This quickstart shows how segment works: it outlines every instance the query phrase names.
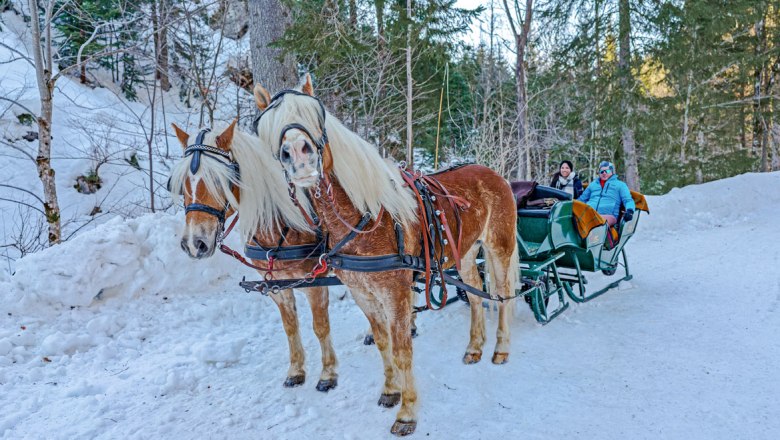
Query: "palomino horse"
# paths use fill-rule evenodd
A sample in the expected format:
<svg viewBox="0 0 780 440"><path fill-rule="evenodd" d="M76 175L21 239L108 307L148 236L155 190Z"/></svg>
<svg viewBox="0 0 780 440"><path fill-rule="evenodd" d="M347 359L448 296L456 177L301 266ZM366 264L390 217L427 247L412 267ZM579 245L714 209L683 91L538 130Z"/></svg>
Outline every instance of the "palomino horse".
<svg viewBox="0 0 780 440"><path fill-rule="evenodd" d="M279 92L273 99L264 91L267 107L257 122L257 131L264 145L272 145L290 183L311 192L314 209L329 232L329 247L336 246L368 212L373 220L365 228L371 233L360 233L340 249L343 254L362 256L382 256L401 252L395 224L401 225L406 254L419 255L421 233L416 204L412 191L403 185L399 171L384 161L374 147L360 138L327 112L314 94L308 74L299 90ZM482 284L476 265L476 256L481 246L485 250L491 278L490 283L500 298L507 299L514 297L518 274L515 200L509 185L502 177L486 167L471 165L440 173L435 176L451 195L470 202L470 208L460 213L460 235L454 238L464 250L460 274L467 284L480 289ZM336 270L336 274L351 290L356 301L371 323L375 339L385 364L384 402L397 403L399 390L401 405L391 431L397 435L411 434L416 428L417 395L412 366L412 341L410 335L410 298L408 292L413 282L413 271L406 269L378 272L359 272ZM463 361L468 364L480 361L485 340L485 321L481 298L469 293L471 308L470 338ZM510 347L511 300L500 302L496 345L492 361L500 365L507 361ZM448 257L447 265L452 266L456 258L450 247L436 249ZM446 218L455 219L454 207L444 203Z"/></svg>
<svg viewBox="0 0 780 440"><path fill-rule="evenodd" d="M173 124L177 137L185 149L185 156L172 170L169 187L174 195L183 195L186 222L181 243L182 249L193 258L208 258L214 253L219 235L223 233L224 221L235 212L241 212L240 229L247 243L257 244L266 249L276 248L282 240L287 245L299 245L315 243L315 236L299 211L292 203L286 190L283 174L267 147L260 147L258 138L236 131L235 122L226 128L213 132L203 129L190 145L191 136ZM337 361L330 334L327 286L303 289L311 306L314 331L320 342L322 353L322 371L316 389L325 392L337 386ZM279 308L290 351L290 364L284 386L292 388L305 382L304 353L300 335L294 295L291 288L269 295ZM284 278L299 278L311 271L316 262L311 260L287 261L274 262L273 275ZM268 261L252 260L255 266L268 270Z"/></svg>

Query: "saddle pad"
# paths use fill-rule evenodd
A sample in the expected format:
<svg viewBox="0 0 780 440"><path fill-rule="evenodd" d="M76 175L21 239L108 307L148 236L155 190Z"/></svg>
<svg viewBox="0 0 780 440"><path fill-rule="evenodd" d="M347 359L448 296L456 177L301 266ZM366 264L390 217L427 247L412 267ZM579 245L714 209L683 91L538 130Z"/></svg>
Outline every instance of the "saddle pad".
<svg viewBox="0 0 780 440"><path fill-rule="evenodd" d="M517 181L515 182L510 182L511 188L516 199L517 209L521 209L525 207L531 194L532 194L538 183L534 181Z"/></svg>

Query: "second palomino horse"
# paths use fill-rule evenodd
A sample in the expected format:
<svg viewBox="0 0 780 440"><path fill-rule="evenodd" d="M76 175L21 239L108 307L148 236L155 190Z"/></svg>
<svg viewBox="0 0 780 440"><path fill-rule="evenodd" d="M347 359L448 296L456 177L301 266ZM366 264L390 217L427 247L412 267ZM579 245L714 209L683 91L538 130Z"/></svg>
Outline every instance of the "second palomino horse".
<svg viewBox="0 0 780 440"><path fill-rule="evenodd" d="M421 222L413 191L403 181L398 169L388 164L372 146L349 130L328 112L315 96L308 74L300 89L280 92L273 99L264 91L267 107L257 122L257 133L265 145L271 145L290 183L309 191L314 209L329 233L329 248L338 248L342 255L365 257L362 261L387 261L401 254L408 256L420 255L422 228L432 228L433 223ZM429 182L438 189L437 197L457 200L462 203L443 203L435 215L459 225L448 246L436 244L436 251L445 263L444 269L460 263L460 275L466 283L478 289L482 286L475 259L480 248L484 249L496 298L500 298L497 341L492 360L496 365L506 362L509 356L511 307L518 275L517 258L515 199L508 183L499 175L486 167L471 165L439 173ZM384 363L385 381L379 404L402 403L390 432L399 436L414 433L417 422L417 393L412 366L412 350L409 288L413 283L413 270L397 265L392 269L378 271L336 270L336 274L350 289L356 301L369 320ZM469 293L471 312L470 337L463 360L467 364L479 362L485 340L485 320L482 298ZM455 213L468 204L468 209Z"/></svg>

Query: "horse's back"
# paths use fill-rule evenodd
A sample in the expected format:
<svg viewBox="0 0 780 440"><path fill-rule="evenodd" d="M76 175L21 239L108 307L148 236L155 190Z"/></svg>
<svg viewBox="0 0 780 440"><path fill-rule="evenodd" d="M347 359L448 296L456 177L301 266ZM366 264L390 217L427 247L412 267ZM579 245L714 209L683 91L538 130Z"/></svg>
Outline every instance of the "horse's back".
<svg viewBox="0 0 780 440"><path fill-rule="evenodd" d="M464 199L469 202L469 207L459 213L462 223L462 241L466 246L478 239L489 229L496 235L502 237L502 241L507 241L506 245L510 246L514 241L516 225L516 212L514 195L508 181L495 171L482 165L471 164L439 172L432 176L444 186L450 194ZM451 219L453 214L450 205L445 203L445 214ZM454 221L450 219L450 224L454 226Z"/></svg>
<svg viewBox="0 0 780 440"><path fill-rule="evenodd" d="M512 210L514 197L509 182L496 172L486 166L475 164L469 164L438 172L431 176L437 180L454 195L463 197L473 204L489 200L479 200L486 197L491 201L500 204L507 202L510 210Z"/></svg>

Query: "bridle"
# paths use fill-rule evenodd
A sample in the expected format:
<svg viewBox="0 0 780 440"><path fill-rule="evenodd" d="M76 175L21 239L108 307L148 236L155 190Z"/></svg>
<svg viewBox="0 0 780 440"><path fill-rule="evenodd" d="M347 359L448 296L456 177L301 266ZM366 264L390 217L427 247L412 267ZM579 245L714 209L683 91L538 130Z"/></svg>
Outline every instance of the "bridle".
<svg viewBox="0 0 780 440"><path fill-rule="evenodd" d="M203 137L212 129L206 128L200 131L196 137L195 143L187 146L184 151L184 157L191 156L190 171L193 175L199 170L202 156L218 161L228 167L232 171L236 181L240 181L240 172L238 163L233 159L232 154L221 149L209 145L203 144ZM227 212L230 207L227 199L221 210L210 206L199 203L191 203L185 207L185 215L191 212L203 212L216 217L219 222L221 234L223 230ZM227 159L228 163L220 159L219 157ZM231 191L233 187L232 179L230 183ZM170 178L168 184L170 191Z"/></svg>
<svg viewBox="0 0 780 440"><path fill-rule="evenodd" d="M268 105L255 119L253 123L255 133L259 135L258 130L259 123L262 117L271 110L279 106L286 95L291 95L307 97L315 100L320 108L318 119L319 127L322 134L319 138L315 137L306 127L299 123L291 123L284 126L280 132L278 142L279 154L277 154L277 159L282 167L283 172L288 188L288 192L291 200L298 208L311 227L315 229L319 228L320 222L316 215L310 216L297 199L295 186L281 160L281 147L286 134L290 130L296 129L302 132L310 139L314 142L317 152L318 158L318 162L317 166L320 176L316 185L315 196L317 198L321 197L320 184L320 180L325 180L326 184L326 188L330 188L330 181L323 171L323 162L322 158L324 149L328 146L329 142L325 126L326 112L324 105L319 98L293 89L285 89L275 94L271 99Z"/></svg>

